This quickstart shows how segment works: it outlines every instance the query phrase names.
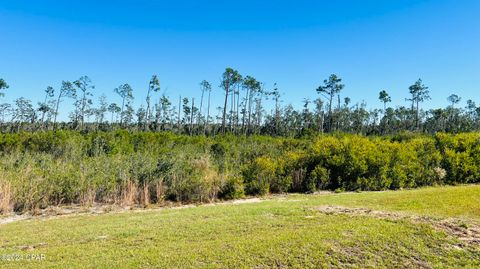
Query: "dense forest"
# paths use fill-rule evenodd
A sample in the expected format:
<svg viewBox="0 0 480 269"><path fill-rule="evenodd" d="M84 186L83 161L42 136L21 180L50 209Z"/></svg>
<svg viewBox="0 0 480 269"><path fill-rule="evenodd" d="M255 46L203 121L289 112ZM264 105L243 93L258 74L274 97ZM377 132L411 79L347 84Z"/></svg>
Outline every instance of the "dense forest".
<svg viewBox="0 0 480 269"><path fill-rule="evenodd" d="M419 79L409 89L408 107L389 108L391 98L386 91L379 91L379 99L383 104L383 110L368 110L365 103L352 105L349 98L340 99L340 94L344 86L340 78L333 74L317 88L319 98L313 101L305 100L303 108L299 110L290 105L283 106L280 91L277 87L267 91L261 83L251 76L242 77L236 70L226 68L220 85L225 97L215 113L211 103L212 85L206 81L200 83L200 100L180 96L176 106L168 96L160 95L160 83L157 76L153 76L148 85L145 103L135 110L132 104L133 92L131 85L123 84L113 90L121 97L121 104L109 103L104 95L100 96L98 104L94 106L94 85L86 76L72 82L64 80L60 89L46 88L44 100L36 106L29 99L19 98L12 104L1 104L0 161L0 213L33 211L53 205L72 203L90 205L97 202L124 205L148 205L152 203L177 202L202 202L220 199L233 199L251 195L292 192L385 190L444 184L476 183L480 181L480 133L471 131L478 130L480 125L480 109L469 99L466 108L457 107L461 98L455 94L447 98L451 103L448 107L424 111L420 105L430 98L428 87ZM60 121L58 117L61 105L67 99L71 99L74 105L67 121ZM0 79L2 95L9 87L6 81ZM269 113L266 106L274 108Z"/></svg>
<svg viewBox="0 0 480 269"><path fill-rule="evenodd" d="M0 104L0 115L1 131L8 132L47 130L108 131L122 129L137 131L166 131L190 135L210 135L230 133L240 135L266 135L292 137L299 137L316 133L342 132L369 135L382 135L410 131L427 133L446 132L453 133L473 131L480 129L480 109L473 100L468 100L465 108L459 107L461 97L453 93L448 98L450 105L445 108L422 110L422 104L430 99L428 87L419 79L408 88L409 98L405 99L407 106L390 107L391 97L386 90L379 91L379 102L383 104L383 109L368 109L366 102L354 103L347 97L341 98L341 93L345 86L340 78L333 74L317 88L318 98L314 100L303 99L303 107L296 108L282 100L281 90L274 84L272 89L265 88L265 84L250 76L243 76L236 70L227 67L219 84L220 91L212 94L221 94L223 101L217 106L211 103L212 84L205 80L200 83L198 97L181 96L172 98L161 93L160 80L155 74L145 88L146 98L138 109L133 106L133 88L128 84L123 84L112 90L120 97L121 103L108 102L106 95L94 97L95 86L89 77L84 76L74 81L62 81L60 88L46 87L43 101L36 103L23 97L15 100L13 104L5 103ZM69 98L73 103L73 110L68 113L68 120L59 121L61 106ZM8 87L7 82L0 78L0 88L2 96Z"/></svg>

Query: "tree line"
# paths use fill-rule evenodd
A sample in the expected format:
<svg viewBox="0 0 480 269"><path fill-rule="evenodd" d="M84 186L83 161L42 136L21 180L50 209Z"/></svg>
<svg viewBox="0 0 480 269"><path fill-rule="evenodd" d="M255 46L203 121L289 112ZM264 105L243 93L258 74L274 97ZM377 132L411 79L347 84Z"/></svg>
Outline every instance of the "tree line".
<svg viewBox="0 0 480 269"><path fill-rule="evenodd" d="M429 88L419 79L408 88L409 98L404 99L408 104L391 108L392 98L386 90L379 91L379 100L383 105L383 109L368 109L365 102L353 103L349 97L341 98L341 93L345 86L341 78L334 74L328 77L316 90L318 98L311 100L307 98L303 99L301 108L296 108L290 104L283 105L282 94L275 83L271 89L267 89L264 84L252 76L242 76L236 69L226 68L219 85L223 98L220 106L212 107L211 98L213 87L209 81L203 80L199 86L200 101L190 97L181 95L176 99L161 93L160 81L157 75L152 76L146 89L146 97L138 109L133 106L134 95L132 87L127 83L120 85L113 90L120 98L120 103L108 102L106 95L100 95L95 105L93 100L95 87L89 76L83 76L74 81L62 81L60 88L56 89L50 86L45 89L43 100L36 104L24 97L18 98L12 103L0 103L0 115L1 131L6 132L45 130L101 130L106 131L118 129L141 131L167 131L191 135L210 135L230 133L240 135L259 134L277 136L290 136L297 137L314 133L343 132L370 135L393 134L406 131L412 131L428 133L443 132L455 133L472 131L480 129L480 109L473 100L467 100L467 107L458 107L461 97L455 94L448 96L449 105L444 108L424 110L421 105L430 99ZM67 99L73 100L73 110L68 113L69 120L60 122L58 117L61 105ZM4 96L4 91L10 87L4 79L0 79L0 96Z"/></svg>

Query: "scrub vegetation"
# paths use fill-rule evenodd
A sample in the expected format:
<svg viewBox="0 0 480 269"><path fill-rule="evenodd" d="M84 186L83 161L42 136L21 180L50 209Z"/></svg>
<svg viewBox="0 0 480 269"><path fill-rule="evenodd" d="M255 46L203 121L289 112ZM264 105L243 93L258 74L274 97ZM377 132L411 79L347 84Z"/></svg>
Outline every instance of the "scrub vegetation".
<svg viewBox="0 0 480 269"><path fill-rule="evenodd" d="M241 136L229 135L212 137L180 135L168 133L118 131L102 132L53 131L0 134L0 209L3 213L29 211L34 212L52 205L105 203L124 205L138 205L161 204L165 202L198 203L280 193L310 193L322 190L341 191L367 191L390 190L425 186L476 183L480 180L480 133L446 134L440 133L433 136L406 133L392 136L370 137L348 134L317 135L303 138L290 138L259 136Z"/></svg>

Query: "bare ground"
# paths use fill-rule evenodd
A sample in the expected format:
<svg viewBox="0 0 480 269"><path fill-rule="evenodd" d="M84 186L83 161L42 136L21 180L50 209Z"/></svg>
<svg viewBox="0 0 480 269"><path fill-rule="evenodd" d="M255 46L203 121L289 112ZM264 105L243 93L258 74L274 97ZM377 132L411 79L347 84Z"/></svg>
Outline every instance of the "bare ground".
<svg viewBox="0 0 480 269"><path fill-rule="evenodd" d="M448 218L444 219L427 216L422 216L403 213L398 213L385 211L373 210L365 208L351 208L339 206L322 206L315 209L324 214L331 215L341 214L355 216L364 216L393 221L408 221L414 223L419 223L431 225L436 230L444 232L448 235L459 240L461 243L457 246L460 248L471 246L480 247L480 226L475 223L455 218Z"/></svg>
<svg viewBox="0 0 480 269"><path fill-rule="evenodd" d="M142 207L137 205L131 206L123 206L108 204L94 204L89 206L75 205L52 206L45 209L39 210L35 213L15 214L0 216L0 225L26 220L58 218L62 217L84 215L94 215L110 213L135 212L156 211L168 209L180 209L191 208L201 206L237 205L243 204L258 203L266 200L265 199L255 198L250 198L246 199L241 199L229 201L198 204L190 204L168 203L160 205L154 205L147 207Z"/></svg>

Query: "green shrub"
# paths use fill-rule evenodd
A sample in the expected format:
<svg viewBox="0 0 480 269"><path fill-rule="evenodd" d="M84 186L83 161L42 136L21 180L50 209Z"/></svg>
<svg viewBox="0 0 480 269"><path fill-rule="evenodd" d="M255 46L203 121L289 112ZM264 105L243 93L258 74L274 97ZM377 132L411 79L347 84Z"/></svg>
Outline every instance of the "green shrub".
<svg viewBox="0 0 480 269"><path fill-rule="evenodd" d="M451 183L476 183L480 182L480 133L465 133L463 134L454 135L444 134L438 134L435 136L438 148L439 148L442 155L442 165L447 172L446 182Z"/></svg>
<svg viewBox="0 0 480 269"><path fill-rule="evenodd" d="M235 199L243 198L245 195L244 187L242 178L237 176L233 176L228 179L227 179L225 183L222 187L219 194L219 198L228 200Z"/></svg>
<svg viewBox="0 0 480 269"><path fill-rule="evenodd" d="M245 179L246 186L245 186L247 194L254 195L264 195L270 192L270 182L275 178L276 174L276 164L268 157L258 157L244 171L243 175Z"/></svg>
<svg viewBox="0 0 480 269"><path fill-rule="evenodd" d="M311 175L311 182L306 186L306 190L309 191L315 191L319 189L325 189L327 188L330 181L330 171L327 169L319 165L318 165L312 170Z"/></svg>

